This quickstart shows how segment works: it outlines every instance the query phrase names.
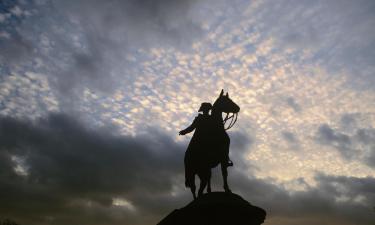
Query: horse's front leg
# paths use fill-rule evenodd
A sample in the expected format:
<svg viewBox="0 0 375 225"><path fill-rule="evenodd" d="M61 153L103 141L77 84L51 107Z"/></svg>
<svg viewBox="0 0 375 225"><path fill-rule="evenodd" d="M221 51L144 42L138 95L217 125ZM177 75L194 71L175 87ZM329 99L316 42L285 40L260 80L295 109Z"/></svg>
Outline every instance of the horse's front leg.
<svg viewBox="0 0 375 225"><path fill-rule="evenodd" d="M226 163L226 162L223 163L222 161L221 165L222 177L223 175L224 188L225 192L227 192L231 193L231 189L230 191L227 180L228 174Z"/></svg>
<svg viewBox="0 0 375 225"><path fill-rule="evenodd" d="M201 179L200 187L198 191L198 197L201 197L203 194L204 188L205 188L207 184L207 180L203 179L202 181Z"/></svg>

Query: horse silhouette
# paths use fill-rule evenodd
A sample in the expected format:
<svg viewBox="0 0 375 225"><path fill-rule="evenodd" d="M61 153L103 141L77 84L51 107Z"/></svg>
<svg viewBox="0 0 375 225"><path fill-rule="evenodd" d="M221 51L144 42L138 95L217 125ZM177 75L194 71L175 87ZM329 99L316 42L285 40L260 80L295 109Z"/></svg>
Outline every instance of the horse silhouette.
<svg viewBox="0 0 375 225"><path fill-rule="evenodd" d="M208 184L207 192L211 192L211 186L210 182L211 174L211 169L219 165L220 163L223 179L225 192L231 192L227 180L228 174L227 167L231 165L228 155L229 153L230 139L224 126L229 113L237 114L241 108L229 98L229 94L224 95L223 89L211 108L211 116L207 112L198 116L194 121L192 125L179 133L184 134L190 132L196 128L196 130L190 142L186 152L184 160L185 166L185 185L190 188L195 200L196 197L195 174L200 178L200 185L198 193L200 197ZM227 117L224 121L221 113L227 113ZM228 128L234 125L231 123Z"/></svg>

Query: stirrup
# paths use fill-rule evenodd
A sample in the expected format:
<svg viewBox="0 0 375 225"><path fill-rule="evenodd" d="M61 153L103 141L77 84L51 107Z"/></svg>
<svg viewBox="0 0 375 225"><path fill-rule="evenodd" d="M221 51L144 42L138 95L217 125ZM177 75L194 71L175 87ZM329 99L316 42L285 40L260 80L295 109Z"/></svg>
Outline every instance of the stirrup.
<svg viewBox="0 0 375 225"><path fill-rule="evenodd" d="M234 165L232 161L230 160L228 160L227 165L227 167L232 167Z"/></svg>

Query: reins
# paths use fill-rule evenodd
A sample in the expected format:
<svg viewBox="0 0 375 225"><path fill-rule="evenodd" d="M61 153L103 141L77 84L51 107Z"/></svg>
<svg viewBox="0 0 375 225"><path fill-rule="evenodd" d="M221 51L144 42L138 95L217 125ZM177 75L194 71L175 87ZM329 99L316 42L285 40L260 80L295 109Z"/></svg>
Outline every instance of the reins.
<svg viewBox="0 0 375 225"><path fill-rule="evenodd" d="M223 121L224 129L227 130L228 130L233 127L237 120L238 114L239 113L233 113L231 114L233 115L229 116L230 113L227 113L225 119ZM228 120L230 120L229 124L227 128L225 128L225 125Z"/></svg>

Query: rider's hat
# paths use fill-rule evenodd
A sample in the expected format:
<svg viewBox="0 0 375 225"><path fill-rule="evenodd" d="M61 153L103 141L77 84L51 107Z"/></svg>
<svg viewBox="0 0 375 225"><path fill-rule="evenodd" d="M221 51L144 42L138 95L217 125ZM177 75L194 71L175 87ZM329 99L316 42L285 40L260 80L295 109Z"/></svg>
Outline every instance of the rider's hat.
<svg viewBox="0 0 375 225"><path fill-rule="evenodd" d="M203 103L202 103L198 111L198 112L202 112L211 110L212 106L211 103L205 102Z"/></svg>

